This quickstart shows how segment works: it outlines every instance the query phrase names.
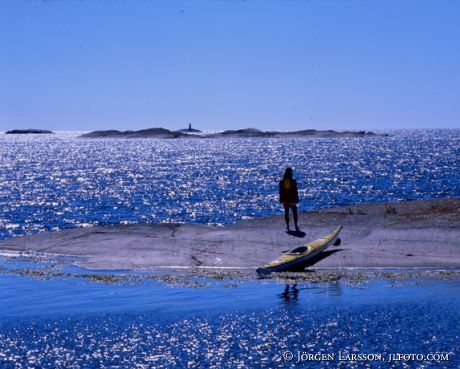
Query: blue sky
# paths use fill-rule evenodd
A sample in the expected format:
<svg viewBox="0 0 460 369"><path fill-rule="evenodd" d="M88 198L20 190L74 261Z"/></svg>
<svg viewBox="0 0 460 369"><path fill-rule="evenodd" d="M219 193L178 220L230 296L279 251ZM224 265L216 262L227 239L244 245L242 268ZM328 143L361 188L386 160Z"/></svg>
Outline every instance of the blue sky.
<svg viewBox="0 0 460 369"><path fill-rule="evenodd" d="M245 0L188 0L184 1L140 0L48 0L0 0L0 131L16 128L44 128L53 130L138 129L161 126L170 129L180 129L191 125L202 130L233 129L251 127L267 130L328 129L345 130L409 128L460 128L460 0Z"/></svg>

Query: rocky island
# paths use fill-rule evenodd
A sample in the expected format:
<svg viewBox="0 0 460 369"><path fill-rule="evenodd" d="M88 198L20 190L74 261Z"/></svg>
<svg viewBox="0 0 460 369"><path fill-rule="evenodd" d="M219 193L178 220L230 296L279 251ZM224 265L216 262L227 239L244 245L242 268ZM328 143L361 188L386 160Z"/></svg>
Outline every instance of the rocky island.
<svg viewBox="0 0 460 369"><path fill-rule="evenodd" d="M279 256L282 251L322 237L336 227L342 225L341 244L323 252L315 267L320 268L410 268L419 267L456 268L460 266L459 240L460 234L460 198L448 198L422 201L407 201L377 204L359 204L349 207L307 212L301 214L301 235L285 232L283 215L251 219L223 226L215 226L200 224L185 224L163 223L107 225L63 230L10 238L0 241L0 251L9 254L55 255L70 256L78 259L77 264L85 268L107 270L150 270L190 268L211 268L222 269L235 268L252 270Z"/></svg>
<svg viewBox="0 0 460 369"><path fill-rule="evenodd" d="M38 129L16 129L12 130L5 132L5 134L52 134L53 132L48 130Z"/></svg>
<svg viewBox="0 0 460 369"><path fill-rule="evenodd" d="M95 131L81 135L78 137L87 138L176 138L183 137L186 133L179 131L171 131L167 129L161 128L151 128L142 130L134 131L128 130L130 131L107 130L101 131Z"/></svg>
<svg viewBox="0 0 460 369"><path fill-rule="evenodd" d="M322 138L343 137L358 137L381 136L388 136L388 134L382 134L369 131L344 131L322 130L316 130L312 129L286 132L280 131L262 131L254 128L250 128L234 130L227 130L215 133L207 133L194 129L184 129L176 131L172 131L164 128L152 128L136 131L123 131L113 130L95 131L84 134L78 137L85 138L223 138L227 137L234 138L242 137L245 138L249 137L264 138L293 137L318 137Z"/></svg>

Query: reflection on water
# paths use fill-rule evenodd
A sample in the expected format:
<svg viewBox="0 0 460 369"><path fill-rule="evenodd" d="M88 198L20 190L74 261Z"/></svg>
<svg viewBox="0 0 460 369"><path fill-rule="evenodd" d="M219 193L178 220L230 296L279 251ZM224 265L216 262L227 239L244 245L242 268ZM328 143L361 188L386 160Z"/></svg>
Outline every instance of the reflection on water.
<svg viewBox="0 0 460 369"><path fill-rule="evenodd" d="M285 301L286 303L293 302L297 301L299 292L299 289L297 288L297 284L293 284L292 286L288 284L287 286L286 284L284 291L280 295Z"/></svg>
<svg viewBox="0 0 460 369"><path fill-rule="evenodd" d="M343 293L343 285L340 283L335 282L331 283L323 283L319 284L317 283L299 287L298 284L286 284L282 293L278 294L279 297L287 303L297 302L297 301L302 299L303 296L307 296L311 298L311 296L319 295L334 296L341 296Z"/></svg>

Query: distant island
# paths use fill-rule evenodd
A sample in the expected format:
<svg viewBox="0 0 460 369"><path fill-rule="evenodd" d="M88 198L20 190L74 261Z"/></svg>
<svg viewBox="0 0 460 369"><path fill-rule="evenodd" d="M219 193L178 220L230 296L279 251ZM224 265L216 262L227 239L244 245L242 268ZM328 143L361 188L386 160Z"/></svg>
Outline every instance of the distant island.
<svg viewBox="0 0 460 369"><path fill-rule="evenodd" d="M48 130L38 129L16 129L12 130L5 132L5 134L53 134L53 132Z"/></svg>
<svg viewBox="0 0 460 369"><path fill-rule="evenodd" d="M113 130L95 131L81 135L78 137L87 138L177 138L182 137L188 135L181 131L171 131L167 129L161 128L152 128L148 129L134 131L123 131Z"/></svg>
<svg viewBox="0 0 460 369"><path fill-rule="evenodd" d="M176 131L172 131L164 128L154 128L135 131L125 131L111 130L95 131L84 134L78 137L85 138L170 138L223 138L228 137L232 138L243 137L273 138L284 137L318 137L322 138L341 137L358 137L381 136L388 136L388 134L381 134L368 131L344 131L322 130L316 130L312 129L286 132L278 131L263 131L252 128L234 130L230 130L214 133L205 133L196 129L189 128Z"/></svg>

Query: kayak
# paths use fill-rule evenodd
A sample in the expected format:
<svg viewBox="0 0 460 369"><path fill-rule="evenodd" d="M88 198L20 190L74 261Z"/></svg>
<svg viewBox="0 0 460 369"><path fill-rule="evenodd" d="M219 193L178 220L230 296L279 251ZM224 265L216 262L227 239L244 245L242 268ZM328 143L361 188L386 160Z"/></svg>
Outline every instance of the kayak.
<svg viewBox="0 0 460 369"><path fill-rule="evenodd" d="M273 272L279 272L286 271L300 265L313 258L327 248L327 247L340 241L339 234L343 227L340 226L325 236L299 247L297 247L282 254L276 259L257 269L257 273L262 274L269 274Z"/></svg>

